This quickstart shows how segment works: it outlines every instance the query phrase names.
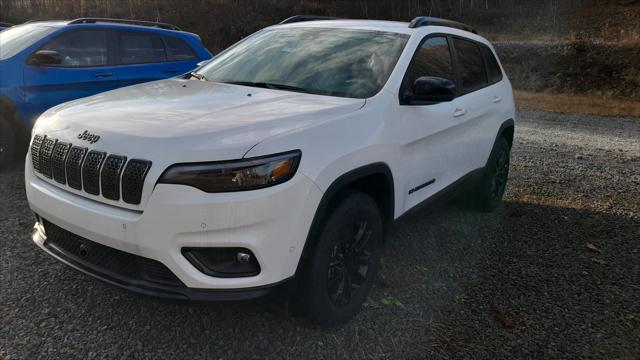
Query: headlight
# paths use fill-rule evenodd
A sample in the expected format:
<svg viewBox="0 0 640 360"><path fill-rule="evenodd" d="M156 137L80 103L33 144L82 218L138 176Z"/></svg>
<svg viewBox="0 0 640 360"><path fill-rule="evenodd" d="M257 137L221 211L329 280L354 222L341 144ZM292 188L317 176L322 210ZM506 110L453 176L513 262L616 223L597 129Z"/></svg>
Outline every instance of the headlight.
<svg viewBox="0 0 640 360"><path fill-rule="evenodd" d="M179 184L192 186L209 193L238 191L258 189L283 183L292 178L296 171L301 157L301 151L294 151L261 157L234 161L176 164L169 167L162 175L157 183L172 184Z"/></svg>

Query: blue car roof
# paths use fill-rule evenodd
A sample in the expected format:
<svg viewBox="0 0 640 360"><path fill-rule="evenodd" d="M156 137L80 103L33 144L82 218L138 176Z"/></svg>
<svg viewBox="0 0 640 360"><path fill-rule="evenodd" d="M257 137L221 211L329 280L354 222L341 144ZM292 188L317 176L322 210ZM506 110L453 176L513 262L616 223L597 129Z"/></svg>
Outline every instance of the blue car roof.
<svg viewBox="0 0 640 360"><path fill-rule="evenodd" d="M159 27L148 25L141 25L133 23L125 23L102 21L79 23L73 23L78 20L33 20L24 24L35 24L59 28L67 27L87 27L85 26L125 29L132 29L143 30L166 33L171 33L177 35L186 35L195 37L199 39L200 37L196 34L178 29L177 27L174 29ZM150 25L153 22L149 22Z"/></svg>

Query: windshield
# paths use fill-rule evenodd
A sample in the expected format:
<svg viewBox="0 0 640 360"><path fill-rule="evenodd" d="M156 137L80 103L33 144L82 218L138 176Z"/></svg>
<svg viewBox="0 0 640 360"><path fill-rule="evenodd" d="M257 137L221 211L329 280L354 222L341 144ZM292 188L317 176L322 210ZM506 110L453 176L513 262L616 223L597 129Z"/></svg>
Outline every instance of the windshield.
<svg viewBox="0 0 640 360"><path fill-rule="evenodd" d="M396 33L373 31L315 28L282 28L262 31L244 40L213 59L210 63L198 71L205 79L212 81L273 88L324 95L358 98L372 97L383 87L390 75L407 41L408 36Z"/></svg>
<svg viewBox="0 0 640 360"><path fill-rule="evenodd" d="M22 25L6 29L0 32L0 61L11 57L15 55L19 52L30 46L40 39L56 30L56 28L54 27L38 25Z"/></svg>

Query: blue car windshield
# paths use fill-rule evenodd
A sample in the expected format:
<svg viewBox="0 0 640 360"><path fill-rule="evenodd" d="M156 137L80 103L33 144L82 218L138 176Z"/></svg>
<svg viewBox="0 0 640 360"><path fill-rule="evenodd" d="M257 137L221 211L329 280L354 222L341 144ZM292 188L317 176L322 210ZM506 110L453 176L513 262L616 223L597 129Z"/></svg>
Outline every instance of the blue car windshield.
<svg viewBox="0 0 640 360"><path fill-rule="evenodd" d="M259 32L242 41L214 58L210 63L198 70L198 74L210 81L342 97L365 98L373 96L384 86L395 66L408 40L408 35L377 31L316 28L282 28Z"/></svg>
<svg viewBox="0 0 640 360"><path fill-rule="evenodd" d="M56 27L31 24L26 25L16 26L0 32L0 60L4 60L13 56L25 49L57 29Z"/></svg>

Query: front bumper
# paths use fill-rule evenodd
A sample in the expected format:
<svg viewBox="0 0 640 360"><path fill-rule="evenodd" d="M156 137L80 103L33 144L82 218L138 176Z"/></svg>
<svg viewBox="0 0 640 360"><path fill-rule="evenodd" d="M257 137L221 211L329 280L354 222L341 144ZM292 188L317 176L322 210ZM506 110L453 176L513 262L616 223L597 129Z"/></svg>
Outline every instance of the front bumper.
<svg viewBox="0 0 640 360"><path fill-rule="evenodd" d="M32 239L36 244L51 256L79 271L105 282L139 294L173 300L212 301L246 300L264 296L279 291L286 291L288 281L284 280L276 284L251 288L230 290L200 289L186 287L182 282L165 271L166 267L152 260L135 256L109 248L91 259L87 259L87 255L80 256L72 250L48 239L42 222L37 222L34 227ZM62 236L67 236L66 242L77 242L83 246L90 246L93 251L103 246L62 230L58 229ZM108 259L103 256L101 260L91 261L104 254L116 255ZM128 261L125 269L122 265L122 261ZM138 272L138 277L132 274ZM49 225L49 229L56 226Z"/></svg>
<svg viewBox="0 0 640 360"><path fill-rule="evenodd" d="M119 278L103 268L97 268L47 245L46 235L36 227L33 237L34 242L54 257L84 272L108 282L137 292L159 296L192 299L207 299L248 298L263 295L268 287L282 283L294 275L318 204L323 194L312 181L300 173L286 183L263 189L243 192L210 194L188 186L157 184L143 212L125 209L102 203L71 193L40 178L33 173L29 159L27 159L25 178L27 196L31 209L42 218L71 234L125 253L157 261L166 267L184 286L180 288L152 285L133 279ZM206 275L194 267L181 253L182 247L238 247L250 249L258 260L261 270L255 277L222 278ZM226 292L235 292L229 297ZM218 290L214 295L211 290Z"/></svg>

